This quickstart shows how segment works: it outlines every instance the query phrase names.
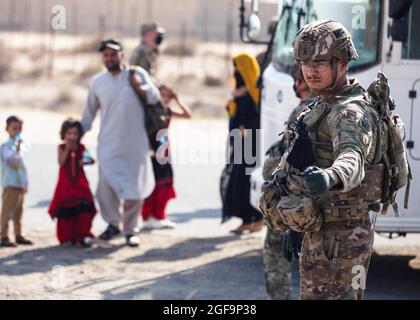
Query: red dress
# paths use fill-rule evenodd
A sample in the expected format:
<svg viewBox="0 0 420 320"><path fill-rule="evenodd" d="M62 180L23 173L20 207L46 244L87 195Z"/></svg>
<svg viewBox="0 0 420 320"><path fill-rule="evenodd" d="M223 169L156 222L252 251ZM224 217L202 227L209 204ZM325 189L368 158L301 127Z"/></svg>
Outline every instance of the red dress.
<svg viewBox="0 0 420 320"><path fill-rule="evenodd" d="M83 243L84 237L94 237L90 230L92 225L93 218L97 211L95 207L94 200L86 177L84 172L83 167L80 163L83 158L83 154L85 150L85 146L80 143L78 149L70 153L64 164L60 167L58 180L53 199L50 205L48 212L52 218L57 218L57 235L58 239L61 244L68 242L77 243ZM59 146L60 150L65 150L65 144Z"/></svg>

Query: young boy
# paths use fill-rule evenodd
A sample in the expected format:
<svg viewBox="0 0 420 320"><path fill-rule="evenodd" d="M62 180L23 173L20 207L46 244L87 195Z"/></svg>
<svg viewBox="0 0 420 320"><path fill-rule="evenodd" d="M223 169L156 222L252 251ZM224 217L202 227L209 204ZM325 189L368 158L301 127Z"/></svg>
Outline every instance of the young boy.
<svg viewBox="0 0 420 320"><path fill-rule="evenodd" d="M24 238L21 232L21 222L23 210L23 205L24 195L27 191L28 182L26 170L20 153L21 141L20 134L22 130L23 121L15 116L9 116L6 121L6 130L9 135L9 139L5 143L1 145L1 180L3 189L2 200L1 223L1 228L0 235L1 239L0 246L7 247L13 247L17 244L28 245L32 245L31 241ZM13 217L14 229L16 244L10 241L8 237L9 217Z"/></svg>

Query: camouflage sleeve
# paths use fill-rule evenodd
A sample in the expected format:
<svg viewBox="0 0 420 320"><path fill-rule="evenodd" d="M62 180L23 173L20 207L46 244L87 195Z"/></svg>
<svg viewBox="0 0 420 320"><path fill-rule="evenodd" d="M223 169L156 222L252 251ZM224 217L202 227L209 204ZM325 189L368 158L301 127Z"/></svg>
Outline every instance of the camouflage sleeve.
<svg viewBox="0 0 420 320"><path fill-rule="evenodd" d="M368 154L372 144L374 128L374 122L370 119L368 114L363 107L355 103L351 103L343 107L338 106L329 114L327 119L331 133L333 143L334 155L334 164L328 169L333 171L340 179L342 183L342 191L348 191L360 184L363 179L365 174L364 169L364 165Z"/></svg>
<svg viewBox="0 0 420 320"><path fill-rule="evenodd" d="M131 57L130 60L130 65L134 65L139 66L146 70L148 72L150 72L151 66L150 59L149 61L148 56L146 52L140 48L136 48L133 52Z"/></svg>
<svg viewBox="0 0 420 320"><path fill-rule="evenodd" d="M132 53L130 58L129 63L131 65L138 65L139 55L139 49L137 48L135 48Z"/></svg>

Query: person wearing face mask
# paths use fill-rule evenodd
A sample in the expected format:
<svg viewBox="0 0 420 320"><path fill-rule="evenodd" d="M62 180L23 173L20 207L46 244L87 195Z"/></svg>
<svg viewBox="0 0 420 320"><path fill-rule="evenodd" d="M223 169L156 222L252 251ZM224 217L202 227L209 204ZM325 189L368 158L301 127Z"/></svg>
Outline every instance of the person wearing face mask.
<svg viewBox="0 0 420 320"><path fill-rule="evenodd" d="M133 65L139 66L146 70L151 76L155 77L157 70L157 58L159 53L158 49L164 38L165 33L165 29L161 27L156 23L149 23L141 25L141 43L134 50L131 56L129 63Z"/></svg>

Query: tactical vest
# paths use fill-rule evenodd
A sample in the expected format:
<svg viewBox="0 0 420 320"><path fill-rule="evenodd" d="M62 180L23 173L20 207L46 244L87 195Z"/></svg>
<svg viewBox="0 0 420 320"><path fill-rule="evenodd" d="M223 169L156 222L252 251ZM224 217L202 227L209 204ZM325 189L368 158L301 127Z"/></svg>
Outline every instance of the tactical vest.
<svg viewBox="0 0 420 320"><path fill-rule="evenodd" d="M354 218L359 219L362 217L366 217L369 210L373 210L377 211L378 205L381 201L382 197L382 190L384 175L384 168L383 164L374 161L377 152L382 152L382 150L376 150L376 146L372 146L371 150L366 158L366 162L364 167L365 175L361 184L347 192L337 191L332 190L321 196L315 200L324 217L324 222L347 220ZM334 152L332 138L329 133L328 123L324 120L331 111L332 105L326 102L318 102L311 111L304 115L302 119L306 126L312 145L312 151L315 161L314 165L324 169L332 166L334 159ZM336 102L343 104L350 104L365 98L358 93L353 95L344 96ZM377 129L373 136L376 137ZM382 159L382 156L377 157Z"/></svg>
<svg viewBox="0 0 420 320"><path fill-rule="evenodd" d="M315 200L326 221L335 221L357 219L361 217L366 217L369 210L386 214L388 208L391 203L397 216L398 210L395 200L397 190L407 184L405 208L408 200L409 180L411 176L404 147L395 118L390 111L388 104L388 94L386 98L386 106L382 106L385 112L381 112L380 99L373 93L385 80L378 75L379 79L372 83L367 92L358 92L340 97L336 102L342 104L357 102L376 120L376 127L374 131L372 144L370 150L365 159L365 176L361 183L356 187L347 192L334 191L333 189ZM331 110L331 105L325 102L316 101L298 116L306 126L312 145L312 151L315 161L314 165L323 168L330 167L334 161L334 154L332 141L326 121L322 121L327 117ZM382 210L379 203L383 204Z"/></svg>

